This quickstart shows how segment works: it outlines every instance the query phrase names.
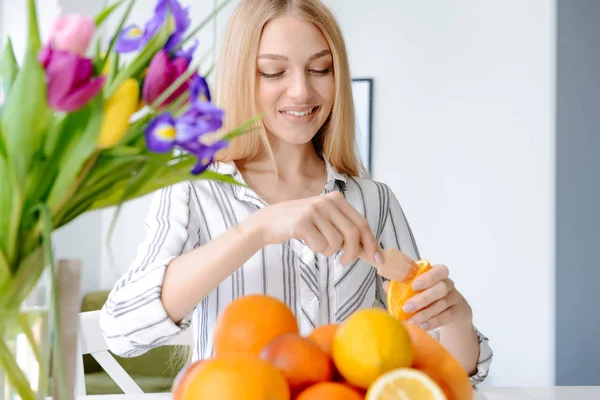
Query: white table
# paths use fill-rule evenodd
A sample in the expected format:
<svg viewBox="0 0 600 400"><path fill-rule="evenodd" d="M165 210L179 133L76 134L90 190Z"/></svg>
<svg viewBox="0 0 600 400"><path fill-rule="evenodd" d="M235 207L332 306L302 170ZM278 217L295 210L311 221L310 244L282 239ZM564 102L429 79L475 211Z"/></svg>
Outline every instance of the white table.
<svg viewBox="0 0 600 400"><path fill-rule="evenodd" d="M600 387L544 387L542 388L484 388L476 390L475 400L600 400ZM157 394L127 395L102 395L80 396L76 400L171 400L171 393L159 393Z"/></svg>

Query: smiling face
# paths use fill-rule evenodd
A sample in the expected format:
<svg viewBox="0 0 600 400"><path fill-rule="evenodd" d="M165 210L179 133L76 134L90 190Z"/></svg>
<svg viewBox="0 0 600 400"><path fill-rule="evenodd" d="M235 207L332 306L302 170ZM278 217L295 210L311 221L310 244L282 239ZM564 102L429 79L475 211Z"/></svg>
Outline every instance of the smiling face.
<svg viewBox="0 0 600 400"><path fill-rule="evenodd" d="M293 16L286 15L273 19L266 24L261 37L257 61L257 98L260 111L264 116L263 120L268 134L290 144L305 144L310 142L330 114L334 100L335 90L332 55L327 42L321 31L313 24Z"/></svg>

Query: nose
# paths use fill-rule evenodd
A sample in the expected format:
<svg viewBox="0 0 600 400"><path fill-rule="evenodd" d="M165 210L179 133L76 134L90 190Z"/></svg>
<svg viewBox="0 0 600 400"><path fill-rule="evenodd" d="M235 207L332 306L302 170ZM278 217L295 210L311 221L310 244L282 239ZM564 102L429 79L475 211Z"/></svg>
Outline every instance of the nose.
<svg viewBox="0 0 600 400"><path fill-rule="evenodd" d="M289 97L297 101L301 102L307 100L311 95L312 89L311 84L307 75L303 72L299 72L294 74L291 78L290 84L288 88L288 93Z"/></svg>

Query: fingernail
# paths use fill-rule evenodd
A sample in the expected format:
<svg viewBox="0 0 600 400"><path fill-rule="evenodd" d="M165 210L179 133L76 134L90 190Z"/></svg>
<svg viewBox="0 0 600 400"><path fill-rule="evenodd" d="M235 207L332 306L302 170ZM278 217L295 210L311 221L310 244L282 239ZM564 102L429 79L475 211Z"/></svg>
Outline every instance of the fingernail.
<svg viewBox="0 0 600 400"><path fill-rule="evenodd" d="M419 328L420 328L424 330L428 330L430 328L431 324L428 322L426 322L421 324L420 323Z"/></svg>
<svg viewBox="0 0 600 400"><path fill-rule="evenodd" d="M383 261L381 255L379 253L375 253L374 258L375 262L378 264L383 264Z"/></svg>
<svg viewBox="0 0 600 400"><path fill-rule="evenodd" d="M407 322L410 324L414 325L416 324L416 320L413 318L409 319Z"/></svg>
<svg viewBox="0 0 600 400"><path fill-rule="evenodd" d="M412 286L413 290L419 290L423 289L424 285L420 282L414 282Z"/></svg>
<svg viewBox="0 0 600 400"><path fill-rule="evenodd" d="M412 304L408 303L403 306L403 310L406 314L407 313L411 312L415 310L415 306Z"/></svg>

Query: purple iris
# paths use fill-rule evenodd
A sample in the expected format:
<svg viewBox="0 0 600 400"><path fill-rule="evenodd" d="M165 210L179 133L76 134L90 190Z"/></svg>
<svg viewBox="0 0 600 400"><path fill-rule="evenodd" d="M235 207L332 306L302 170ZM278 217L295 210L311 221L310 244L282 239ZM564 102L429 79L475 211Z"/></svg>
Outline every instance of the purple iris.
<svg viewBox="0 0 600 400"><path fill-rule="evenodd" d="M159 153L167 152L176 146L181 148L197 157L198 161L192 171L193 174L200 174L213 162L215 153L227 146L227 141L220 141L210 144L202 143L201 139L205 134L216 131L222 126L223 110L208 102L194 102L184 114L177 118L168 113L163 113L152 120L145 130L146 144L149 150Z"/></svg>
<svg viewBox="0 0 600 400"><path fill-rule="evenodd" d="M177 0L157 0L153 16L145 25L143 31L140 27L133 25L122 29L115 44L115 51L118 53L125 53L138 50L144 46L151 38L155 36L165 21L168 10L174 23L174 31L168 39L164 47L167 52L171 52L182 40L186 31L190 27L189 8L182 7Z"/></svg>
<svg viewBox="0 0 600 400"><path fill-rule="evenodd" d="M197 74L195 74L189 83L190 96L193 102L211 102L211 96L209 88L207 82L205 78Z"/></svg>

